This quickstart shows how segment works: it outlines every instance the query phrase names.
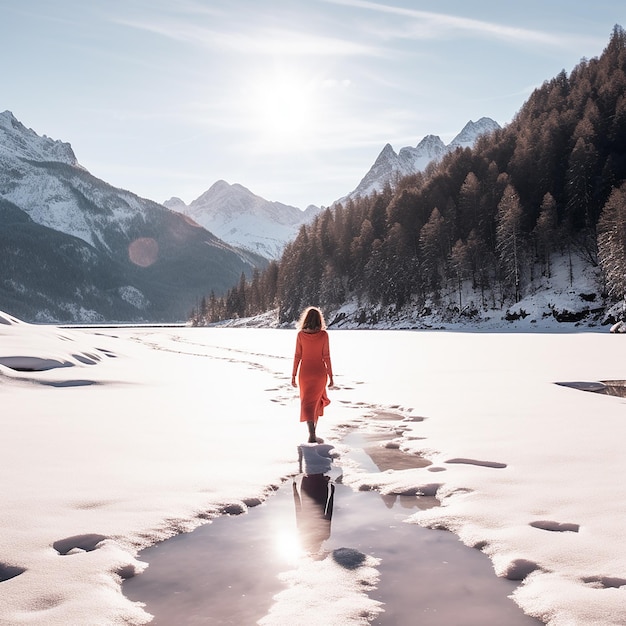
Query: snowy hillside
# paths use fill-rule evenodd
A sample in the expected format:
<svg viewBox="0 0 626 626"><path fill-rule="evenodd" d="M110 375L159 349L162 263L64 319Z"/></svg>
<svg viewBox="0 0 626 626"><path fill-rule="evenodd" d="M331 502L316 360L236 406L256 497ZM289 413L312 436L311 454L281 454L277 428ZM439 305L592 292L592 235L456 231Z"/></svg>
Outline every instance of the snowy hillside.
<svg viewBox="0 0 626 626"><path fill-rule="evenodd" d="M37 223L78 238L95 247L103 247L110 250L113 244L109 240L112 230L126 237L133 226L133 222L146 220L153 204L127 191L116 189L90 176L86 170L79 165L69 144L39 136L33 131L24 127L8 110L0 115L0 196L22 209Z"/></svg>
<svg viewBox="0 0 626 626"><path fill-rule="evenodd" d="M497 293L472 288L470 280L464 283L460 295L457 289L452 288L443 292L437 302L431 301L418 308L412 302L401 308L369 305L365 302L349 301L334 311L326 311L333 328L352 329L374 328L379 329L433 329L499 331L505 330L545 332L595 328L608 330L623 314L622 303L611 306L605 299L602 273L598 267L592 267L581 258L555 254L552 259L552 272L550 277L538 276L523 294L520 302L502 307ZM250 320L249 326L255 327L254 320Z"/></svg>
<svg viewBox="0 0 626 626"><path fill-rule="evenodd" d="M9 110L0 114L0 215L3 227L0 233L0 305L30 321L60 321L135 320L172 321L185 319L198 297L212 290L221 293L236 283L242 272L250 274L253 267L265 263L260 257L236 250L179 214L125 190L115 188L92 175L79 164L70 144L40 136L19 122Z"/></svg>
<svg viewBox="0 0 626 626"><path fill-rule="evenodd" d="M168 208L185 214L224 241L234 246L249 250L269 259L279 258L286 243L293 239L301 225L311 220L318 211L317 207L310 206L304 212L293 206L266 200L239 184L230 184L220 179L188 206L179 198L174 197L162 204Z"/></svg>
<svg viewBox="0 0 626 626"><path fill-rule="evenodd" d="M475 122L470 120L447 146L443 142L437 135L427 135L414 147L404 147L397 154L390 144L386 144L371 168L358 185L353 191L337 202L343 202L351 198L370 196L375 191L380 192L388 184L393 185L397 179L420 171L424 171L428 164L440 160L445 154L458 148L472 147L479 136L493 131L500 128L499 124L490 118L484 117Z"/></svg>
<svg viewBox="0 0 626 626"><path fill-rule="evenodd" d="M557 332L592 329L622 333L626 331L626 323L620 322L625 316L624 304L607 302L601 269L591 266L580 257L555 254L552 258L552 271L549 277L538 275L522 296L520 301L509 306L501 306L498 293L472 288L471 281L464 282L460 295L457 288L444 289L436 302L431 300L420 306L411 301L402 307L374 305L363 299L354 298L337 307L324 307L329 328L346 330L365 329L390 330L447 330L493 332L511 331L522 332ZM249 328L273 328L292 327L292 322L282 323L277 309L247 318L224 320L218 326Z"/></svg>

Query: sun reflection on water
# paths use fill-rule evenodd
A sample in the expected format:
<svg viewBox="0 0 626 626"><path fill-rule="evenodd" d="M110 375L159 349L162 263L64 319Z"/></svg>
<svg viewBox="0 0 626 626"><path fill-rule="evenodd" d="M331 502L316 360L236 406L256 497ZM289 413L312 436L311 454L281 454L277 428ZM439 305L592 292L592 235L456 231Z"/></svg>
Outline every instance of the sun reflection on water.
<svg viewBox="0 0 626 626"><path fill-rule="evenodd" d="M274 535L274 540L275 550L278 557L288 563L293 564L300 560L306 553L302 545L298 531L294 526L278 528Z"/></svg>

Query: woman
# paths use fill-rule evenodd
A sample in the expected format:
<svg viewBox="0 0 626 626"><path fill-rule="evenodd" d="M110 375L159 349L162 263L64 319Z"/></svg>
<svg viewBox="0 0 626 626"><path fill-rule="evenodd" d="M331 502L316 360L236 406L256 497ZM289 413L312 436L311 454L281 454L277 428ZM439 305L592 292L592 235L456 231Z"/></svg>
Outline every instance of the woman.
<svg viewBox="0 0 626 626"><path fill-rule="evenodd" d="M301 407L300 421L307 423L309 434L308 443L317 443L315 428L319 417L323 415L324 409L330 402L326 393L326 385L333 386L333 376L329 348L329 339L321 309L314 307L308 307L302 314L297 325L299 331L297 336L292 375L292 386L297 388L296 379L297 373L300 390Z"/></svg>

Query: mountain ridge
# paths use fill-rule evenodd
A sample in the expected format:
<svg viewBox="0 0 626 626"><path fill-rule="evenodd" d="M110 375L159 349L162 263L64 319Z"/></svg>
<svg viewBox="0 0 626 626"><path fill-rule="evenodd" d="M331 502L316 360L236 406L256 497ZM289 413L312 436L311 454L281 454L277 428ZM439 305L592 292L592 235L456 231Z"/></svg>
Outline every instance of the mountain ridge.
<svg viewBox="0 0 626 626"><path fill-rule="evenodd" d="M257 255L233 248L190 219L129 191L118 189L94 176L79 164L70 144L39 135L19 122L9 110L0 114L0 197L3 209L2 247L0 251L0 302L21 302L22 310L14 312L29 321L56 321L71 322L107 320L124 321L180 321L186 319L199 294L211 291L222 293L237 282L242 273L250 275L254 267L261 267L267 262ZM93 271L91 282L88 268Z"/></svg>
<svg viewBox="0 0 626 626"><path fill-rule="evenodd" d="M447 146L439 136L431 134L425 136L415 147L409 146L401 148L397 154L389 142L385 145L371 167L354 190L341 198L335 204L359 197L366 197L375 192L381 192L386 185L392 185L400 178L424 171L429 164L437 162L446 154L460 148L473 147L478 137L485 134L501 128L497 122L487 117L481 117L476 122L469 120L461 130Z"/></svg>
<svg viewBox="0 0 626 626"><path fill-rule="evenodd" d="M265 200L239 183L230 184L223 180L219 180L188 205L177 196L163 202L164 206L186 215L231 245L257 253L271 260L279 259L286 244L295 238L301 226L310 223L322 209L311 204L303 211L298 208L278 202ZM386 184L392 184L399 178L425 170L428 165L441 159L445 154L458 148L471 147L480 135L501 127L492 118L482 117L474 123L471 119L447 146L437 135L428 134L414 147L403 147L397 154L390 143L386 144L370 169L354 191L333 203L333 205L360 196L382 191Z"/></svg>

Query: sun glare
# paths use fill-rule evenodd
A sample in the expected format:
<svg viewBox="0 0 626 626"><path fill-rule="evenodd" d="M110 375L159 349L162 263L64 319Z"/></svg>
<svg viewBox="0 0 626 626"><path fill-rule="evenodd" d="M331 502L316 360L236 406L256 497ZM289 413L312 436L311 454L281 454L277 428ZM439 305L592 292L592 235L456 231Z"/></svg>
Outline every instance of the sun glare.
<svg viewBox="0 0 626 626"><path fill-rule="evenodd" d="M317 107L318 103L315 85L293 72L279 72L259 79L249 91L247 105L254 131L265 141L279 146L284 143L292 143L305 140L307 136L315 130Z"/></svg>
<svg viewBox="0 0 626 626"><path fill-rule="evenodd" d="M277 555L283 560L289 563L296 563L305 553L302 547L299 536L295 528L282 528L274 535L275 548Z"/></svg>

